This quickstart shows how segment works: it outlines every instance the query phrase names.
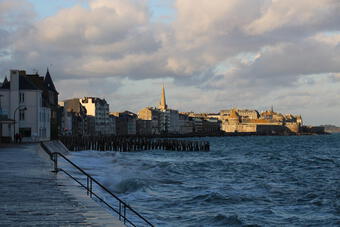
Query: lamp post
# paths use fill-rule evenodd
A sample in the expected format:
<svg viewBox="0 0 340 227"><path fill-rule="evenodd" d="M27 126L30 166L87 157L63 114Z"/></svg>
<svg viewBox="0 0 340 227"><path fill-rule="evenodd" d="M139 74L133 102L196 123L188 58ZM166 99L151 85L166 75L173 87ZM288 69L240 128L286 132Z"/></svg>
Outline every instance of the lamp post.
<svg viewBox="0 0 340 227"><path fill-rule="evenodd" d="M27 107L23 105L20 105L15 109L14 114L14 131L13 129L14 133L14 137L13 137L15 140L15 133L16 129L15 124L16 124L16 120L15 115L16 117L16 112L18 109L26 111L24 110L27 110Z"/></svg>

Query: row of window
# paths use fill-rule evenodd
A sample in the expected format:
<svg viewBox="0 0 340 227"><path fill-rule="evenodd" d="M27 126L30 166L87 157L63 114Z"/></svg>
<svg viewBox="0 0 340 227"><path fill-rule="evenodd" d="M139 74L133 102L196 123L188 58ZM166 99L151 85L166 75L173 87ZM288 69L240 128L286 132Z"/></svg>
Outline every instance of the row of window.
<svg viewBox="0 0 340 227"><path fill-rule="evenodd" d="M40 112L40 122L49 122L49 114L45 112Z"/></svg>

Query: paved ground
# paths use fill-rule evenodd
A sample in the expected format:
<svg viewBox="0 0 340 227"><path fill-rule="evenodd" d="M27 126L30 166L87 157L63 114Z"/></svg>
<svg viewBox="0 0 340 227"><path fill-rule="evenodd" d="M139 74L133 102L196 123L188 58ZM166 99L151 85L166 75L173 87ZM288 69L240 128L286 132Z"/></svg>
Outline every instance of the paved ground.
<svg viewBox="0 0 340 227"><path fill-rule="evenodd" d="M74 185L69 179L63 178L58 173L58 178L52 171L52 163L42 151L38 151L38 145L29 144L14 146L4 146L0 147L0 226L123 226L119 221L102 208L95 202L86 196L85 191Z"/></svg>

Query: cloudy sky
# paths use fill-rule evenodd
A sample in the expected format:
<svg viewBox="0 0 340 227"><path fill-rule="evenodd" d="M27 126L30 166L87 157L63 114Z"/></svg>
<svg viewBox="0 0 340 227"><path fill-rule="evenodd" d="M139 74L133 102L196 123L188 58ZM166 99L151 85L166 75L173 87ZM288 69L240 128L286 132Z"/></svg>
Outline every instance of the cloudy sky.
<svg viewBox="0 0 340 227"><path fill-rule="evenodd" d="M181 111L212 112L234 107L264 110L273 106L276 112L302 114L305 124L340 124L340 0L180 0L0 0L0 81L9 74L9 69L24 69L31 73L37 71L44 75L48 66L62 99L85 96L93 96L104 97L110 104L111 111L131 110L136 111L146 106L154 106L158 104L162 83L166 86L167 101L170 107Z"/></svg>

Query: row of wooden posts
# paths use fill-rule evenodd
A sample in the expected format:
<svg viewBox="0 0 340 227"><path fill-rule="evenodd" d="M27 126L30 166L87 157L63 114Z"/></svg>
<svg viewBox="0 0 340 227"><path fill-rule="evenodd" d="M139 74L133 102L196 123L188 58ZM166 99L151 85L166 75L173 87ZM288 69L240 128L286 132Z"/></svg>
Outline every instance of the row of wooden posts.
<svg viewBox="0 0 340 227"><path fill-rule="evenodd" d="M174 139L162 139L142 137L133 137L111 136L69 136L65 136L60 138L60 139L67 148L72 151L88 150L111 151L130 152L134 151L157 150L180 151L210 151L210 146L209 142L205 141L193 141Z"/></svg>

